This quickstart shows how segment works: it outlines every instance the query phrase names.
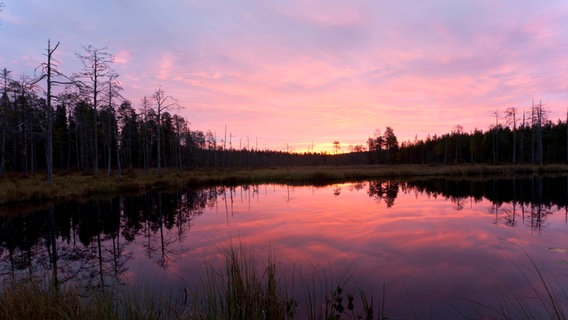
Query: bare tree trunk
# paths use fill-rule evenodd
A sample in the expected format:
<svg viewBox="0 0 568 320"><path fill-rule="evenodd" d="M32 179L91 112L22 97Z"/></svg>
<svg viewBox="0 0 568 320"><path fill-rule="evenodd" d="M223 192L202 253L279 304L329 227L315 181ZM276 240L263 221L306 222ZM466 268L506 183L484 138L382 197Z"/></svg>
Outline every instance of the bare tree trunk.
<svg viewBox="0 0 568 320"><path fill-rule="evenodd" d="M114 137L116 142L116 154L117 162L118 176L120 177L122 176L122 172L120 154L120 145L118 135L118 128L116 124L113 126Z"/></svg>
<svg viewBox="0 0 568 320"><path fill-rule="evenodd" d="M148 174L149 172L149 164L150 152L148 133L148 116L147 118L148 109L147 111L148 105L148 101L147 97L143 97L144 119L144 123L142 128L143 130L143 140L144 138L143 145L143 157L145 173Z"/></svg>
<svg viewBox="0 0 568 320"><path fill-rule="evenodd" d="M535 112L534 101L533 101L531 109L531 163L534 164L535 162L535 131L536 127L535 122Z"/></svg>
<svg viewBox="0 0 568 320"><path fill-rule="evenodd" d="M521 131L520 142L520 151L521 161L525 160L524 159L524 139L525 121L525 112L523 111L522 129Z"/></svg>
<svg viewBox="0 0 568 320"><path fill-rule="evenodd" d="M0 176L4 176L6 172L6 136L7 132L6 127L7 125L5 121L9 106L9 99L7 94L7 90L8 82L10 72L5 67L2 71L2 77L4 84L4 90L1 102L0 109L0 119L1 133L2 135L0 139Z"/></svg>
<svg viewBox="0 0 568 320"><path fill-rule="evenodd" d="M158 107L157 118L157 171L159 177L161 174L161 106L159 103Z"/></svg>
<svg viewBox="0 0 568 320"><path fill-rule="evenodd" d="M93 84L94 88L93 93L93 98L94 120L94 165L93 163L94 169L94 175L97 175L98 171L98 119L97 104L98 88L97 90L98 81L97 68L94 68ZM94 64L97 65L97 56L95 55L94 59Z"/></svg>
<svg viewBox="0 0 568 320"><path fill-rule="evenodd" d="M67 170L70 170L71 164L71 147L72 143L71 132L68 132L67 139L68 139L67 144ZM71 110L69 107L69 115L67 118L67 119L71 119Z"/></svg>
<svg viewBox="0 0 568 320"><path fill-rule="evenodd" d="M157 127L158 125L157 132L157 159L158 165L157 170L159 177L161 174L161 129L162 125L161 120L161 115L163 111L177 103L170 100L175 100L171 97L166 95L165 91L160 88L155 91L153 97L155 101L157 106Z"/></svg>
<svg viewBox="0 0 568 320"><path fill-rule="evenodd" d="M47 147L46 153L47 181L50 186L53 181L53 112L51 102L51 84L52 86L51 77L51 59L53 52L58 48L59 42L56 44L55 48L51 49L50 41L48 39L48 44L47 55L48 59L47 66L47 133L46 137Z"/></svg>
<svg viewBox="0 0 568 320"><path fill-rule="evenodd" d="M94 149L94 160L93 158L94 176L98 173L98 114L98 103L99 85L102 78L108 76L111 71L110 68L110 63L112 63L114 58L110 53L106 52L106 48L100 49L89 46L84 48L87 54L79 56L84 68L84 72L78 77L88 77L92 87L93 106L94 114L94 143L93 141Z"/></svg>
<svg viewBox="0 0 568 320"><path fill-rule="evenodd" d="M494 145L493 164L495 165L498 163L499 159L499 142L498 133L499 129L498 116L498 111L495 111L494 114L495 114L496 122L494 136Z"/></svg>
<svg viewBox="0 0 568 320"><path fill-rule="evenodd" d="M182 166L181 148L180 141L181 141L180 134L180 129L179 116L176 116L176 150L177 166L178 170L181 170Z"/></svg>
<svg viewBox="0 0 568 320"><path fill-rule="evenodd" d="M516 147L517 149L516 136L517 131L516 124L516 111L513 107L512 111L513 123L513 146L512 163L513 165L516 164Z"/></svg>
<svg viewBox="0 0 568 320"><path fill-rule="evenodd" d="M538 164L542 166L544 153L543 154L542 133L542 125L543 117L542 102L539 102L538 106L537 107L537 154Z"/></svg>

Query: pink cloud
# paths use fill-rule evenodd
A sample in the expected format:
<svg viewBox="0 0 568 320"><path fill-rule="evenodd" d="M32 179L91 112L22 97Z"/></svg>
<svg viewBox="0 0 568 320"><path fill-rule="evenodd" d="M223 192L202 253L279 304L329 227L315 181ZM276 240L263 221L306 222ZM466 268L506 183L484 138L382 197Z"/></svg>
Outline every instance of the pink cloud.
<svg viewBox="0 0 568 320"><path fill-rule="evenodd" d="M115 59L114 58L114 63L121 64L128 64L132 58L132 55L130 51L126 50L121 50L114 55Z"/></svg>
<svg viewBox="0 0 568 320"><path fill-rule="evenodd" d="M491 112L513 106L526 108L532 99L542 99L551 109L551 118L563 117L568 97L568 64L564 50L568 45L564 22L568 16L568 5L560 2L539 3L519 2L511 3L448 1L395 2L357 1L295 1L275 2L175 1L168 7L155 7L145 2L123 2L105 6L95 2L78 5L70 0L56 0L48 6L33 6L25 1L6 5L0 29L6 31L1 60L16 75L30 72L42 61L46 38L61 37L62 45L59 58L64 71L77 72L72 52L79 51L81 43L108 47L116 56L116 67L126 94L135 104L160 85L187 107L182 111L194 128L222 132L226 123L239 137L258 136L261 144L280 149L286 145L328 145L335 139L349 143L362 143L376 130L391 125L400 139L425 138L427 134L442 134L461 123L466 131L491 125ZM47 16L50 22L40 29L33 22Z"/></svg>

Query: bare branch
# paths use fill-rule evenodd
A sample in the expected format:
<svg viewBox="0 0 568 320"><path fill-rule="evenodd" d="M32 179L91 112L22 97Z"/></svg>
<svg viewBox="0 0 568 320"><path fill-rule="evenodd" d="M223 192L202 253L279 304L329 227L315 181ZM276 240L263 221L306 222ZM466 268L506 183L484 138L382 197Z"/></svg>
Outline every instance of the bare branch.
<svg viewBox="0 0 568 320"><path fill-rule="evenodd" d="M98 127L97 107L99 102L99 94L104 91L102 78L109 78L113 73L110 65L114 60L114 56L108 52L106 47L102 48L96 48L90 45L88 46L82 46L86 54L77 54L83 66L83 72L74 76L78 79L85 78L89 80L86 82L81 82L81 88L84 93L92 94L92 103L95 116L94 117L94 128ZM95 130L93 134L94 140L94 154L98 156L98 135ZM94 156L94 174L96 175L98 171L98 157Z"/></svg>
<svg viewBox="0 0 568 320"><path fill-rule="evenodd" d="M114 56L107 51L107 47L100 48L96 48L91 45L82 47L85 52L84 54L76 54L83 66L83 71L79 73L74 74L73 77L75 81L80 81L80 90L85 93L91 93L93 97L93 104L96 107L98 100L97 98L98 94L105 91L102 85L100 86L102 78L108 78L113 72L109 65L114 62ZM87 79L87 81L82 81L79 79Z"/></svg>

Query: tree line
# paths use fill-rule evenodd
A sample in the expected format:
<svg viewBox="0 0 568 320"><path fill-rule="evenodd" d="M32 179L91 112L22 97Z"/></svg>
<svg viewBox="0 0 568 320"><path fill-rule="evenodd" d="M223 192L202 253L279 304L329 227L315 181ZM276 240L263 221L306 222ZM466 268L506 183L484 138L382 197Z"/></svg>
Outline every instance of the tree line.
<svg viewBox="0 0 568 320"><path fill-rule="evenodd" d="M148 97L144 97L142 112L137 112L130 101L123 98L120 93L122 89L117 79L119 75L111 68L114 58L105 48L83 47L83 52L76 54L84 68L73 75L65 75L58 71L58 64L53 56L59 45L52 46L49 41L46 53L46 62L39 66L40 76L34 78L24 75L17 79L13 78L10 71L5 68L0 71L1 87L0 110L0 174L15 172L30 174L46 170L47 180L51 182L53 170L92 170L95 175L101 167L106 168L109 176L112 168L117 168L120 175L123 167L143 167L147 169L152 165L160 169L162 163L181 165L179 154L182 142L179 138L188 132L186 119L166 112L177 103L172 97L168 96L162 88L158 88ZM53 94L57 86L59 93Z"/></svg>
<svg viewBox="0 0 568 320"><path fill-rule="evenodd" d="M534 103L526 110L521 112L516 108L508 108L502 112L494 111L495 124L485 131L476 129L471 132L465 132L462 126L458 125L449 133L403 142L399 145L397 140L391 128L387 128L382 136L378 130L368 141L369 162L374 163L429 164L462 164L466 163L475 164L515 164L520 163L541 165L547 163L557 163L568 162L568 112L566 122L559 119L556 123L547 118L548 111L542 103Z"/></svg>
<svg viewBox="0 0 568 320"><path fill-rule="evenodd" d="M41 76L32 77L25 75L15 79L7 68L0 70L0 176L10 173L29 175L45 171L48 183L52 181L53 172L91 172L95 174L105 168L105 175L122 174L123 169L142 169L160 174L162 168L189 169L203 167L246 167L306 165L367 164L395 164L530 163L537 164L568 162L568 129L565 121L553 122L547 119L548 112L542 103L533 103L530 109L522 112L515 108L495 113L495 124L487 131L477 130L467 133L458 124L450 133L399 143L393 128L387 126L383 134L378 129L367 141L367 146L357 145L346 153L339 153L340 141L333 141L334 153L320 152L295 153L262 149L248 145L235 147L226 133L221 138L211 131L190 130L189 120L173 112L182 108L161 86L141 99L140 107L136 108L131 101L122 97L119 76L112 68L114 57L107 49L84 46L77 56L83 68L70 76L58 71L59 65L54 56L59 45L48 41L45 63L38 67Z"/></svg>

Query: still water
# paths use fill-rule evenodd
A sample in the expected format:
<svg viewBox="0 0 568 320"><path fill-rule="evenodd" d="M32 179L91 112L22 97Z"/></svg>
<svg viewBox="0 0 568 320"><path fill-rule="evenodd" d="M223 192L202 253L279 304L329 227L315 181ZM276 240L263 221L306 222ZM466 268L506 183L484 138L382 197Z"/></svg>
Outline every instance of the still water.
<svg viewBox="0 0 568 320"><path fill-rule="evenodd" d="M262 264L272 252L289 290L298 300L298 318L304 318L306 283L317 283L317 292L323 303L338 284L357 297L361 289L374 299L375 309L384 306L383 313L390 318L422 318L489 317L504 305L514 308L521 306L502 301L520 301L535 316L546 317L547 291L553 293L562 308L568 300L561 289L568 288L568 178L527 177L510 180L472 180L434 179L405 182L371 181L320 186L253 185L150 193L140 196L121 196L86 202L71 202L42 208L24 215L3 214L0 218L0 276L3 281L34 276L46 278L59 285L74 282L99 290L112 287L136 288L151 292L176 292L198 288L205 283L205 265L222 266L224 250L231 245L244 245Z"/></svg>

